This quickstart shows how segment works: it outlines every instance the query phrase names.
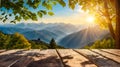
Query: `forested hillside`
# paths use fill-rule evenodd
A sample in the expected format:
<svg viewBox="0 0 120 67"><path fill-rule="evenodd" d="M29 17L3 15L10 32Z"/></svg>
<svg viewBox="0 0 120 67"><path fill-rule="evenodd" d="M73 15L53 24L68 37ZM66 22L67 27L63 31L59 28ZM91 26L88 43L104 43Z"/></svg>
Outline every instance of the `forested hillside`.
<svg viewBox="0 0 120 67"><path fill-rule="evenodd" d="M115 41L111 36L110 34L107 34L103 39L99 40L96 41L91 43L84 47L84 48L91 49L115 49L115 45L114 47L115 43Z"/></svg>
<svg viewBox="0 0 120 67"><path fill-rule="evenodd" d="M5 34L1 32L0 33L0 49L52 49L50 45L49 44L42 41L40 39L36 40L32 40L30 41L26 39L23 35L19 33L9 34ZM60 46L59 47L56 43L54 44L53 42L52 47L54 47L54 49L57 48L65 48ZM50 43L51 45L51 42Z"/></svg>

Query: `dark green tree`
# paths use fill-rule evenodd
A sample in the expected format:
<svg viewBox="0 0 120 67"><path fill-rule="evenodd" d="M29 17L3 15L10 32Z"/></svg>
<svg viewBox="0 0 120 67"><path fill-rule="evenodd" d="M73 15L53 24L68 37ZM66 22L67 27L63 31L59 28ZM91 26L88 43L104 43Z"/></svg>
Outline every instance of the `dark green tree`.
<svg viewBox="0 0 120 67"><path fill-rule="evenodd" d="M54 49L58 46L57 45L55 41L54 38L52 38L49 45L50 45L50 49Z"/></svg>
<svg viewBox="0 0 120 67"><path fill-rule="evenodd" d="M4 48L4 43L6 39L6 37L1 31L0 34L0 49Z"/></svg>
<svg viewBox="0 0 120 67"><path fill-rule="evenodd" d="M9 44L10 40L10 35L7 35L1 32L0 33L0 49L6 49L6 46Z"/></svg>

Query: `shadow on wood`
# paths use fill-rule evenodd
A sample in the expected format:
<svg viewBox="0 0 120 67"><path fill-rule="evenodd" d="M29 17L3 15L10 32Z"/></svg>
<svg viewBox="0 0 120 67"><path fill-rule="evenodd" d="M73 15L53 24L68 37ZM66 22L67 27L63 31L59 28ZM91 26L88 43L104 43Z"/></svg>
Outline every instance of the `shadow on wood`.
<svg viewBox="0 0 120 67"><path fill-rule="evenodd" d="M49 56L51 57L46 57L46 58L36 61L34 61L27 65L27 67L62 67L59 65L55 63L58 62L59 64L59 58L58 60L57 56Z"/></svg>

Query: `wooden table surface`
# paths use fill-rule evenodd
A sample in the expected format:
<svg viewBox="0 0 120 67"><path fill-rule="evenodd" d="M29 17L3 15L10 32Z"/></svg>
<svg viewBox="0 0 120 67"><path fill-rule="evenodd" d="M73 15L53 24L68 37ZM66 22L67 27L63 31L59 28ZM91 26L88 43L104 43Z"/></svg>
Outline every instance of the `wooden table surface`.
<svg viewBox="0 0 120 67"><path fill-rule="evenodd" d="M120 67L120 50L118 49L90 49L92 50L84 49L49 49L43 50L37 49L25 50L21 49L18 49L14 50L0 50L0 67Z"/></svg>

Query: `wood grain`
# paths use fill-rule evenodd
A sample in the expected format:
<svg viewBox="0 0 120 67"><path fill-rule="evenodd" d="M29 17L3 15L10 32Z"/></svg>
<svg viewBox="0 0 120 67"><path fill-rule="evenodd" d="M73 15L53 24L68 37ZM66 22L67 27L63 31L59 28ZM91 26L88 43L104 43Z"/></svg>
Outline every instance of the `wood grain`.
<svg viewBox="0 0 120 67"><path fill-rule="evenodd" d="M42 50L40 51L38 56L34 56L33 59L34 57L34 61L27 65L27 67L63 67L63 64L62 64L58 55L56 52L56 50L52 49L48 49L50 50Z"/></svg>
<svg viewBox="0 0 120 67"><path fill-rule="evenodd" d="M38 55L36 54L39 54L40 50L38 49L33 49L35 50L23 51L19 52L19 55L23 56L19 59L18 60L17 62L10 66L13 67L26 67L30 62L34 61L33 57Z"/></svg>
<svg viewBox="0 0 120 67"><path fill-rule="evenodd" d="M0 67L7 67L13 63L20 58L22 57L17 54L16 53L21 50L9 50L0 54L0 60L1 58L0 63Z"/></svg>
<svg viewBox="0 0 120 67"><path fill-rule="evenodd" d="M71 49L58 49L58 51L60 54L64 63L65 67L97 67L97 66L83 56L77 53Z"/></svg>
<svg viewBox="0 0 120 67"><path fill-rule="evenodd" d="M2 50L0 50L0 53L7 51L4 49Z"/></svg>
<svg viewBox="0 0 120 67"><path fill-rule="evenodd" d="M15 50L11 50L3 51L5 50L0 50L1 51L0 56L0 67L98 67L96 66L101 67L120 67L120 50L116 49L100 49L102 50L96 49L89 50L87 49L59 49L55 50L57 49L49 49L45 50L35 49L28 50L19 49Z"/></svg>
<svg viewBox="0 0 120 67"><path fill-rule="evenodd" d="M92 51L94 51L100 54L101 55L102 55L110 59L119 63L120 65L120 57L118 56L113 55L109 53L104 52L97 49L92 49Z"/></svg>
<svg viewBox="0 0 120 67"><path fill-rule="evenodd" d="M99 67L120 67L120 64L117 63L111 60L109 60L109 59L102 56L89 50L84 49L80 49L79 51L79 49L75 49L76 51L82 55L84 55L86 57Z"/></svg>
<svg viewBox="0 0 120 67"><path fill-rule="evenodd" d="M120 56L120 49L100 49L103 51L109 53L113 55Z"/></svg>

